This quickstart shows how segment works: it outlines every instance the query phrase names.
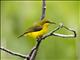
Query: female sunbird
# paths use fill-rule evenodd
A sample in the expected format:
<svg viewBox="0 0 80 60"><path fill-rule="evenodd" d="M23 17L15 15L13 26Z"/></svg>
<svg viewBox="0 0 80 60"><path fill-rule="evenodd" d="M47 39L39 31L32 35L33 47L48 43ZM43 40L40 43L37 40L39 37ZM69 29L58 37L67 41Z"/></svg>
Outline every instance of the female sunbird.
<svg viewBox="0 0 80 60"><path fill-rule="evenodd" d="M35 25L27 29L26 32L25 32L17 38L24 36L25 36L29 35L28 36L38 39L36 38L41 38L46 32L47 34L49 22L51 24L56 24L54 22L50 22L48 19L44 19L40 21Z"/></svg>

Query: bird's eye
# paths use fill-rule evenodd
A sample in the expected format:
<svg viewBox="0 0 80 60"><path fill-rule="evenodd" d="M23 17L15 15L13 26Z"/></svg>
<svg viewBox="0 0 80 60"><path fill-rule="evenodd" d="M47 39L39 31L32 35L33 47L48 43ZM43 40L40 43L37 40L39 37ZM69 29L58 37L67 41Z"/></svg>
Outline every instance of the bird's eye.
<svg viewBox="0 0 80 60"><path fill-rule="evenodd" d="M50 23L51 22L47 20L46 23Z"/></svg>

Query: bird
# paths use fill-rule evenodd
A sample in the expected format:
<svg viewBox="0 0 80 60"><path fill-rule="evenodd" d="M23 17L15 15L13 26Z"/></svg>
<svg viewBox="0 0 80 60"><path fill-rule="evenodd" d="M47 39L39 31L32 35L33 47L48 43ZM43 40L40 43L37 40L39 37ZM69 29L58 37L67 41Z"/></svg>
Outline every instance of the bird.
<svg viewBox="0 0 80 60"><path fill-rule="evenodd" d="M42 36L48 32L48 28L49 24L57 24L53 22L52 22L47 19L43 18L45 19L41 20L31 27L28 28L24 33L17 37L19 38L23 36L29 36L33 38L38 39L42 37Z"/></svg>

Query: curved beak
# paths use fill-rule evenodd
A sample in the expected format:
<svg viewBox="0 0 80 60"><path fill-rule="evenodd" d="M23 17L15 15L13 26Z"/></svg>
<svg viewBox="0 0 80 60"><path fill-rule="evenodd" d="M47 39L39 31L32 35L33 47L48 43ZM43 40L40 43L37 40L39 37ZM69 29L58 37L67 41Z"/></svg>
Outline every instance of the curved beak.
<svg viewBox="0 0 80 60"><path fill-rule="evenodd" d="M50 24L55 24L57 23L53 22L49 21Z"/></svg>

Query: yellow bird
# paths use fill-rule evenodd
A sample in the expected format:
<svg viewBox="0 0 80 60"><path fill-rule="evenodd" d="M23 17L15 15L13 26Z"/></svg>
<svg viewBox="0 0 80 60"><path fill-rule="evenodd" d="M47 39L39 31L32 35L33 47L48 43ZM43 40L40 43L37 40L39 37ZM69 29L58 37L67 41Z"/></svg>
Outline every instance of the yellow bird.
<svg viewBox="0 0 80 60"><path fill-rule="evenodd" d="M50 22L49 20L44 18L44 19L40 21L35 25L27 29L26 32L25 32L17 38L24 36L29 36L37 39L42 37L46 32L47 34L49 22L51 24L56 24L54 22Z"/></svg>

